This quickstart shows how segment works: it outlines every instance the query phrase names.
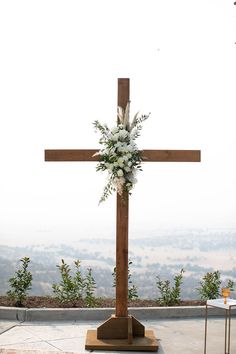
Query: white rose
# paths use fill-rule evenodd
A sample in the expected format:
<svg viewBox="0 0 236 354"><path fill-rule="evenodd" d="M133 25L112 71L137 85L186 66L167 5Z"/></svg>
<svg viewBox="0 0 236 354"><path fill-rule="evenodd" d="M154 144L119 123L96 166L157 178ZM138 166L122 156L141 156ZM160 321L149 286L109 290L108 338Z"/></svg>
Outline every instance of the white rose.
<svg viewBox="0 0 236 354"><path fill-rule="evenodd" d="M128 132L125 130L120 130L119 135L121 138L125 138L127 136Z"/></svg>
<svg viewBox="0 0 236 354"><path fill-rule="evenodd" d="M122 145L122 143L118 141L115 145L116 148L120 148Z"/></svg>
<svg viewBox="0 0 236 354"><path fill-rule="evenodd" d="M132 149L131 145L127 145L126 148L127 152L131 151Z"/></svg>
<svg viewBox="0 0 236 354"><path fill-rule="evenodd" d="M117 133L115 134L113 134L111 138L112 141L117 141L119 137L119 134Z"/></svg>
<svg viewBox="0 0 236 354"><path fill-rule="evenodd" d="M117 161L119 165L124 163L124 159L121 157L119 157Z"/></svg>
<svg viewBox="0 0 236 354"><path fill-rule="evenodd" d="M120 129L116 126L111 129L112 134L116 134L119 130Z"/></svg>
<svg viewBox="0 0 236 354"><path fill-rule="evenodd" d="M122 169L120 169L117 171L117 175L120 177L122 177L124 174Z"/></svg>
<svg viewBox="0 0 236 354"><path fill-rule="evenodd" d="M120 152L124 152L124 148L122 146L118 148L119 153Z"/></svg>

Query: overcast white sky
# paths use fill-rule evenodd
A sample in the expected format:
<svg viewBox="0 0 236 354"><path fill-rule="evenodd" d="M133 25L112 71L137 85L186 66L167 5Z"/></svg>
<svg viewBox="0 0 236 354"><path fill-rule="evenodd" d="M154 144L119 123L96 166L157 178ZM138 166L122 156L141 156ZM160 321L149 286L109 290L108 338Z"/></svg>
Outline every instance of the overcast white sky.
<svg viewBox="0 0 236 354"><path fill-rule="evenodd" d="M114 126L116 119L117 91L117 77L127 77L131 79L131 109L133 114L140 109L144 113L152 112L150 118L145 124L139 143L140 148L173 149L202 149L202 163L151 163L145 165L130 202L130 237L145 236L152 230L163 228L236 228L236 141L235 137L236 29L236 7L231 0L112 0L61 1L46 0L12 1L2 0L0 4L0 169L0 243L37 242L48 240L71 240L86 237L114 237L115 227L115 196L99 207L98 202L106 179L106 175L95 173L95 163L44 163L44 148L97 148L99 136L95 134L91 123L96 119Z"/></svg>

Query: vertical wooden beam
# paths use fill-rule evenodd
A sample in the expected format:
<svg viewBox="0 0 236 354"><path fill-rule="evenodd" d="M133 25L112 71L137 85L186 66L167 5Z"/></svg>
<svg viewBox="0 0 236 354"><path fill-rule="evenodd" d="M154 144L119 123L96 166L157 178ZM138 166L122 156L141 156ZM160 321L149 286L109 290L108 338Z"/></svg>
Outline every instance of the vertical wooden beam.
<svg viewBox="0 0 236 354"><path fill-rule="evenodd" d="M123 197L120 197L117 192L117 207L116 230L116 317L128 317L128 218L129 200L128 193L124 192ZM125 108L129 99L129 79L118 79L118 106Z"/></svg>
<svg viewBox="0 0 236 354"><path fill-rule="evenodd" d="M129 78L119 78L118 81L118 106L123 107L121 108L125 109L127 104L129 100L130 94L130 87Z"/></svg>

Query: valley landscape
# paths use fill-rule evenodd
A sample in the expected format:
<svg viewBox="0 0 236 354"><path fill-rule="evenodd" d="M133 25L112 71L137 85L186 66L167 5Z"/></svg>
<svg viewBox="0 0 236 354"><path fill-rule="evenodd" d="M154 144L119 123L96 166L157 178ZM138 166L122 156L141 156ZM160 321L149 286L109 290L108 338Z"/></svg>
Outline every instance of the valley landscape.
<svg viewBox="0 0 236 354"><path fill-rule="evenodd" d="M151 231L145 238L141 235L130 236L129 253L129 259L133 262L130 268L133 284L137 286L139 297L149 299L157 299L159 295L156 286L156 278L157 274L162 279L172 280L175 274L179 273L182 268L185 270L181 294L181 298L185 300L199 299L199 295L196 290L203 275L216 270L221 271L222 285L229 279L236 280L236 230L201 230L193 230ZM63 259L70 265L73 273L73 262L77 259L81 260L82 273L91 267L97 285L96 296L109 297L115 297L112 274L115 264L115 238L78 238L78 240L68 243L62 242L44 243L38 241L29 245L0 245L0 295L4 295L9 288L8 279L13 276L21 258L27 256L31 260L29 268L33 275L33 285L29 295L52 295L52 284L60 281L59 271L56 266Z"/></svg>

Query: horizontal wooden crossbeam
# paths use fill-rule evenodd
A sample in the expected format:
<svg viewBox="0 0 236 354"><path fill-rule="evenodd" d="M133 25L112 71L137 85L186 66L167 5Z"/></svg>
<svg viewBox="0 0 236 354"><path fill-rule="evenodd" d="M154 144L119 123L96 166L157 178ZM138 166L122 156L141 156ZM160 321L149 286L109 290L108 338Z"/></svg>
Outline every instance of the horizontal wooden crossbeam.
<svg viewBox="0 0 236 354"><path fill-rule="evenodd" d="M144 162L200 162L201 158L200 150L144 150L140 152ZM93 156L99 150L92 149L62 150L45 150L45 161L99 161L99 155Z"/></svg>
<svg viewBox="0 0 236 354"><path fill-rule="evenodd" d="M144 162L196 162L200 162L201 160L201 154L200 150L143 150L141 153L142 158Z"/></svg>
<svg viewBox="0 0 236 354"><path fill-rule="evenodd" d="M69 150L71 149L66 150L62 150L58 149L60 150L45 150L45 161L99 161L99 156L92 156L99 150L91 149L83 149Z"/></svg>

